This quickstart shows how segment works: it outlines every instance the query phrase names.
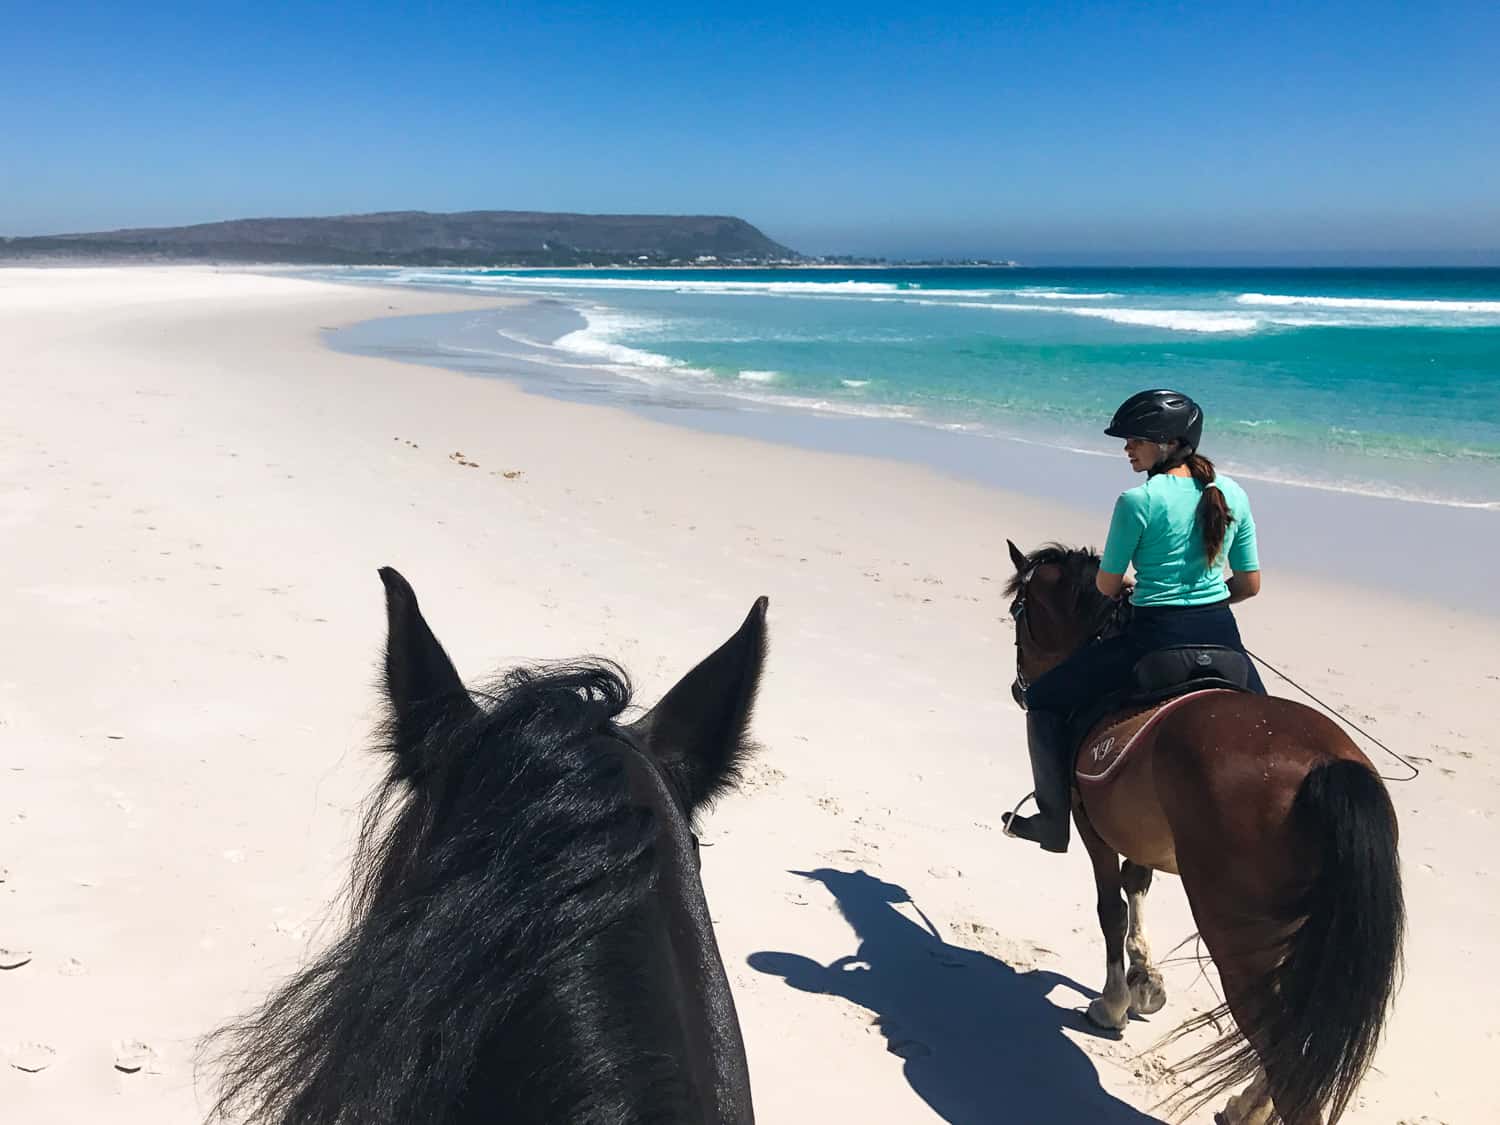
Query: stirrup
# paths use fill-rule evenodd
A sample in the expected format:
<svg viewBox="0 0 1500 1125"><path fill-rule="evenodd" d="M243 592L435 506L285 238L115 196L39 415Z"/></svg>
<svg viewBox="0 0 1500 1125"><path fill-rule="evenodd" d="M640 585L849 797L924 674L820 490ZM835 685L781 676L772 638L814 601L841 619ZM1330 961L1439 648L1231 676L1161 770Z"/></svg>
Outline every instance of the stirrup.
<svg viewBox="0 0 1500 1125"><path fill-rule="evenodd" d="M1021 798L1016 804L1007 817L1002 817L1003 835L1012 838L1024 838L1018 837L1011 827L1014 823L1021 808L1029 801L1034 799L1036 795L1034 790Z"/></svg>

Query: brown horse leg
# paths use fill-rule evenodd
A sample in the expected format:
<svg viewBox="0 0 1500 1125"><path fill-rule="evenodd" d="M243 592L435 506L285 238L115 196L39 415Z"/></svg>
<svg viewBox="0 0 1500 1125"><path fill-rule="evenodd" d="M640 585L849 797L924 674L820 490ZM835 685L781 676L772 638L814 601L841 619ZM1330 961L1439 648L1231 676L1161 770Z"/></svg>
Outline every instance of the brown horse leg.
<svg viewBox="0 0 1500 1125"><path fill-rule="evenodd" d="M1128 900L1129 916L1125 947L1129 960L1126 982L1130 993L1132 1010L1143 1015L1154 1014L1166 1004L1166 992L1160 972L1152 962L1149 944L1144 933L1144 901L1152 881L1152 869L1127 860L1122 864L1121 881Z"/></svg>
<svg viewBox="0 0 1500 1125"><path fill-rule="evenodd" d="M1220 974L1228 1007L1239 1028L1253 1027L1258 1022L1255 1007L1258 990L1262 988L1275 958L1254 955L1243 959L1250 964L1233 965L1226 971L1220 963ZM1258 1068L1249 1083L1240 1093L1231 1096L1216 1120L1224 1125L1268 1125L1280 1121L1270 1094L1268 1081L1264 1068ZM1286 1125L1321 1125L1321 1118L1311 1121L1293 1122Z"/></svg>
<svg viewBox="0 0 1500 1125"><path fill-rule="evenodd" d="M1278 959L1277 945L1284 933L1281 927L1269 925L1255 926L1241 922L1221 928L1213 926L1204 929L1200 919L1200 932L1219 971L1227 1006L1239 1030L1254 1029L1262 1024L1260 1005ZM1295 1120L1285 1120L1277 1115L1265 1070L1257 1065L1247 1086L1239 1093L1230 1097L1223 1112L1215 1119L1229 1125L1322 1125L1321 1113ZM1261 1045L1252 1033L1249 1043L1262 1059L1266 1057Z"/></svg>
<svg viewBox="0 0 1500 1125"><path fill-rule="evenodd" d="M1087 1010L1087 1019L1096 1026L1110 1030L1121 1030L1127 1025L1131 996L1126 981L1124 952L1127 923L1127 907L1122 895L1120 857L1093 829L1080 805L1075 802L1075 822L1092 864L1096 883L1098 917L1105 941L1107 975L1103 994L1092 1002Z"/></svg>

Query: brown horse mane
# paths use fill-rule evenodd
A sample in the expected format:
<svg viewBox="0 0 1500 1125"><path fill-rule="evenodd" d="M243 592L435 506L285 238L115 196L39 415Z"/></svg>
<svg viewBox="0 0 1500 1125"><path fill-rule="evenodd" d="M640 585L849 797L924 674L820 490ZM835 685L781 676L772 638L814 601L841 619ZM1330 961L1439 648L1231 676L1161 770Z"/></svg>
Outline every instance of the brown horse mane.
<svg viewBox="0 0 1500 1125"><path fill-rule="evenodd" d="M1028 578L1041 566L1054 565L1060 567L1059 607L1081 621L1100 621L1120 603L1099 592L1096 584L1101 558L1098 552L1088 547L1070 547L1053 541L1027 555L1027 567L1011 576L1005 587L1005 594L1010 597L1018 596ZM1127 583L1122 589L1120 597L1127 605L1132 586Z"/></svg>

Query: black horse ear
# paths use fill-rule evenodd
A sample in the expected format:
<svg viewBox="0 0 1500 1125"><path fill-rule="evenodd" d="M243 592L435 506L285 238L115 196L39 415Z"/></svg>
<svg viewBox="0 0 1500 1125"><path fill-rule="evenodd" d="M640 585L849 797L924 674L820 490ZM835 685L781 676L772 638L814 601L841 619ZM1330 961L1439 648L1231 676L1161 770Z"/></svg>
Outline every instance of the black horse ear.
<svg viewBox="0 0 1500 1125"><path fill-rule="evenodd" d="M732 637L679 681L650 711L626 729L661 762L679 784L692 810L734 783L748 750L746 735L767 648L766 614L769 600L763 596L756 601L741 627Z"/></svg>
<svg viewBox="0 0 1500 1125"><path fill-rule="evenodd" d="M391 567L378 570L386 591L388 634L385 662L385 685L393 716L398 752L419 743L437 721L448 716L465 716L476 709L452 663L421 614L414 591L402 575Z"/></svg>
<svg viewBox="0 0 1500 1125"><path fill-rule="evenodd" d="M1019 573L1024 573L1029 564L1029 560L1025 553L1020 550L1011 540L1007 539L1007 544L1011 560Z"/></svg>

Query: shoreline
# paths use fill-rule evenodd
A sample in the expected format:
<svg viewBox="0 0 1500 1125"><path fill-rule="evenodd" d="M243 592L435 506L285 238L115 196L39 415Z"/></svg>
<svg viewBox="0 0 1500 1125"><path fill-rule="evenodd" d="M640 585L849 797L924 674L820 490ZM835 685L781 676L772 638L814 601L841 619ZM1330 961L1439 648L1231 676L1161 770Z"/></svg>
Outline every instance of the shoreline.
<svg viewBox="0 0 1500 1125"><path fill-rule="evenodd" d="M617 374L709 387L732 397L826 412L911 418L923 424L1116 456L1099 435L1099 416L1142 379L1174 386L1176 373L1212 400L1211 439L1216 458L1231 474L1299 487L1500 512L1500 449L1489 406L1500 406L1484 375L1500 337L1500 300L1452 299L1451 277L1375 300L1366 277L1313 297L1283 296L1272 274L1241 271L1235 287L1271 292L1220 292L1198 271L1174 271L1144 288L1122 277L1093 285L1076 271L1063 271L1047 286L1006 290L1015 280L996 276L980 291L955 276L948 288L928 289L915 277L889 284L851 270L831 284L804 282L773 270L741 283L704 270L699 277L640 279L616 272L599 277L439 270L347 273L342 278L408 288L506 293L573 302L595 323L565 348L593 353L584 362L611 361ZM1370 351L1392 349L1389 364Z"/></svg>
<svg viewBox="0 0 1500 1125"><path fill-rule="evenodd" d="M590 324L584 306L562 298L521 298L480 325L468 312L411 318L381 318L324 334L329 347L352 354L377 356L504 381L526 392L565 401L603 402L656 422L831 454L863 456L917 466L1006 493L1064 506L1071 520L1092 519L1098 526L1091 542L1101 542L1115 495L1137 482L1115 455L1048 441L854 409L817 409L770 394L755 396L712 385L659 387L629 377L603 360L555 348L560 338ZM1294 573L1344 581L1439 604L1500 616L1488 597L1488 559L1500 553L1500 514L1493 505L1374 494L1322 483L1286 481L1238 469L1228 474L1249 484L1271 567L1284 562ZM1344 549L1363 540L1382 566L1352 575ZM497 334L505 341L493 350L463 345L492 340ZM1447 554L1431 551L1430 543L1453 545ZM530 344L551 352L540 358Z"/></svg>
<svg viewBox="0 0 1500 1125"><path fill-rule="evenodd" d="M0 273L0 520L12 548L0 557L0 611L12 643L0 652L0 946L31 951L32 961L1 976L0 1054L37 1041L57 1052L40 1074L0 1065L0 1103L28 1125L182 1125L203 1120L209 1075L194 1074L193 1047L340 930L329 905L348 872L349 848L381 765L368 752L384 623L376 566L398 566L466 681L520 661L601 653L626 665L646 706L731 632L756 596L769 595L771 648L752 731L761 748L743 783L702 822L704 884L747 1045L757 1113L768 1122L834 1118L870 1125L991 1120L1003 1106L1021 1117L1143 1125L1174 1083L1150 1047L1167 1029L1216 1001L1192 956L1167 954L1194 931L1179 885L1164 877L1152 893L1150 927L1171 995L1165 1011L1113 1040L1089 1033L1079 1013L1104 977L1093 890L1082 849L1058 858L1001 838L998 818L1028 787L1023 718L1008 696L1014 640L1000 588L1009 574L1004 543L1100 535L1092 515L901 462L669 426L602 402L559 402L503 382L328 349L323 332L385 316L497 308L503 299L332 285L296 278L182 267ZM1386 1041L1347 1121L1484 1120L1494 1099L1483 1069L1497 1042L1484 1003L1464 1004L1500 950L1500 916L1488 863L1500 836L1500 763L1488 752L1498 680L1489 618L1285 572L1238 612L1247 643L1291 658L1290 673L1424 767L1419 782L1389 787L1399 815L1410 922L1407 979ZM843 968L836 990L803 992L764 968L769 952ZM156 1061L136 1075L112 1067L116 1039L149 1043Z"/></svg>

